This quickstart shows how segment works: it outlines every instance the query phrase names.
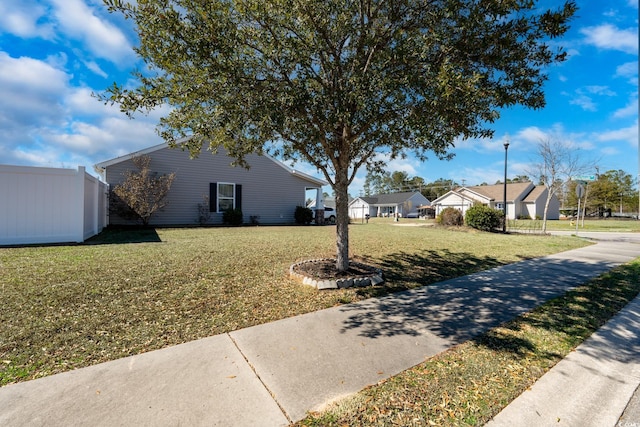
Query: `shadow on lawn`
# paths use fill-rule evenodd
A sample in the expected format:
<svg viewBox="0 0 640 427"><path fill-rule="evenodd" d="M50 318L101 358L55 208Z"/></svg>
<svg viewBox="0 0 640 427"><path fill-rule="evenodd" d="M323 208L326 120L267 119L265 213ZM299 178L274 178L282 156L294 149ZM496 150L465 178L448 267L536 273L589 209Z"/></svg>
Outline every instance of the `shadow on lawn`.
<svg viewBox="0 0 640 427"><path fill-rule="evenodd" d="M125 244L130 243L158 243L162 241L157 233L155 228L147 227L108 227L99 234L85 241L84 244L91 245Z"/></svg>
<svg viewBox="0 0 640 427"><path fill-rule="evenodd" d="M392 291L413 284L434 284L342 307L350 315L342 326L343 330L357 330L360 336L371 338L400 335L407 335L428 338L428 332L456 343L462 342L478 336L482 333L522 314L611 269L612 265L606 262L588 263L566 259L540 258L502 266L493 258L478 258L466 253L446 253L441 255L428 251L418 255L401 253L389 256L381 265ZM512 347L517 351L527 351L527 343L503 343L503 347ZM469 275L470 271L497 267ZM460 277L444 281L437 281L456 275Z"/></svg>
<svg viewBox="0 0 640 427"><path fill-rule="evenodd" d="M632 263L623 266L593 281L588 285L578 287L569 291L563 296L553 299L541 307L527 314L503 325L503 330L491 330L474 339L475 343L495 351L511 353L520 356L530 354L552 360L565 356L539 349L531 342L508 332L535 329L547 331L559 338L570 348L576 347L596 331L600 329L599 337L588 346L581 347L578 351L599 360L615 360L627 363L634 362L640 352L640 340L636 332L640 326L640 304L626 305L639 295L640 289L640 263ZM598 367L584 366L598 375ZM604 324L616 315L612 322ZM619 312L626 306L626 311Z"/></svg>
<svg viewBox="0 0 640 427"><path fill-rule="evenodd" d="M454 253L446 250L442 251L425 250L417 253L398 252L387 256L382 260L364 259L364 263L374 264L382 269L386 283L381 287L373 288L365 288L358 290L360 294L369 297L377 297L400 291L407 290L437 282L469 274L503 265L503 263L492 257L477 257L469 253Z"/></svg>

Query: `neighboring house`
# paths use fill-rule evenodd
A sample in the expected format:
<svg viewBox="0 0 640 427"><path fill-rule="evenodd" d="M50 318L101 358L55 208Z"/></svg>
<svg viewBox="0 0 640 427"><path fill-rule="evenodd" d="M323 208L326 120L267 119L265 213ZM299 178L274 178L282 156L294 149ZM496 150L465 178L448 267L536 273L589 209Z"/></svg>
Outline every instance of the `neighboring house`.
<svg viewBox="0 0 640 427"><path fill-rule="evenodd" d="M430 204L429 200L420 193L421 192L409 192L382 194L358 197L352 200L349 204L349 217L353 219L362 218L367 215L371 217L388 217L397 215L403 217L418 213L418 208Z"/></svg>
<svg viewBox="0 0 640 427"><path fill-rule="evenodd" d="M230 207L242 210L244 223L256 222L263 224L280 224L295 223L294 213L297 206L304 206L306 191L312 189L322 198L322 187L326 182L290 168L270 156L253 154L245 156L250 169L230 166L234 159L228 156L221 146L215 155L203 148L198 158L191 159L188 151L170 147L165 143L141 151L96 164L95 169L112 188L123 180L125 171L137 171L131 158L144 155L151 157L150 169L160 175L175 172L176 176L168 196L167 207L151 216L150 225L198 225L200 216L199 205L204 205L207 198L205 209L211 215L206 224L222 224L223 211ZM130 222L111 214L109 224L126 224Z"/></svg>
<svg viewBox="0 0 640 427"><path fill-rule="evenodd" d="M544 215L544 208L548 193L548 189L542 185L538 185L524 198L522 206L522 216L534 219L538 218L542 219ZM547 216L547 220L558 220L560 217L560 202L554 194L550 201Z"/></svg>
<svg viewBox="0 0 640 427"><path fill-rule="evenodd" d="M497 184L484 186L462 187L450 191L432 202L436 216L446 208L451 207L458 209L464 214L469 207L479 203L503 211L504 195L504 184ZM530 182L523 182L519 183L507 183L506 207L508 219L525 218L542 218L548 190L543 186L535 186ZM550 202L547 219L559 219L559 209L560 203L554 195Z"/></svg>

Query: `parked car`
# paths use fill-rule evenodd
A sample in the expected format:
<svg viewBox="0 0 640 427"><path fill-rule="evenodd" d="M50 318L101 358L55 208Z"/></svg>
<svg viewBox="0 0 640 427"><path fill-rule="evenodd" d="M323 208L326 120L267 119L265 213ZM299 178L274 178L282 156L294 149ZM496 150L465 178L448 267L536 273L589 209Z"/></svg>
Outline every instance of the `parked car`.
<svg viewBox="0 0 640 427"><path fill-rule="evenodd" d="M329 207L325 207L324 210L324 218L326 222L334 223L336 220L336 213L334 208ZM315 216L315 212L316 208L312 207L311 209L314 213L314 218Z"/></svg>

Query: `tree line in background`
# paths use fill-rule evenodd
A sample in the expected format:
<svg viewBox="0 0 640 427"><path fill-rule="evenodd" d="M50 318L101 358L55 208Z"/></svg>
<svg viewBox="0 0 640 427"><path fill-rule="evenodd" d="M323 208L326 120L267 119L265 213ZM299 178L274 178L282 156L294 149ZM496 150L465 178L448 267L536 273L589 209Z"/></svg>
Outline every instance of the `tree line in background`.
<svg viewBox="0 0 640 427"><path fill-rule="evenodd" d="M634 184L634 179L632 175L622 170L610 170L603 173L596 173L595 177L595 181L588 182L585 187L585 194L582 202L586 207L586 216L627 216L632 213L638 214L638 190ZM574 210L577 206L577 195L576 191L577 181L570 181L564 188L565 192L560 199L562 203L562 208L569 210Z"/></svg>
<svg viewBox="0 0 640 427"><path fill-rule="evenodd" d="M585 187L585 195L581 203L586 205L586 216L619 216L638 212L638 192L632 175L622 170L611 170L601 173L596 166L595 180L587 183ZM465 185L451 179L440 178L428 183L424 178L417 176L412 177L405 171L382 172L376 173L369 171L366 176L362 196L370 196L378 194L414 191L418 191L428 199L432 201L452 190ZM574 180L557 180L558 191L556 195L561 203L561 209L569 215L574 215L578 205L577 201L576 188L578 181ZM544 182L532 180L528 175L519 175L508 179L506 183L525 182L530 181L537 185L545 185ZM468 185L490 185L485 182L478 184ZM500 179L494 184L503 184Z"/></svg>

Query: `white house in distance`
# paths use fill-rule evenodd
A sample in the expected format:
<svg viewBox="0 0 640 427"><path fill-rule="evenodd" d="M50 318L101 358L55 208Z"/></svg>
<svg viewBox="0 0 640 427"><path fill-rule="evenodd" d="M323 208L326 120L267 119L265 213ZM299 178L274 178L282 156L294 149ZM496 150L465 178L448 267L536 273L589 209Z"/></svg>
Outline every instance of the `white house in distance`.
<svg viewBox="0 0 640 427"><path fill-rule="evenodd" d="M458 209L465 215L467 209L475 204L479 203L499 210L503 210L504 184L482 186L462 187L450 191L432 202L432 206L435 210L436 215L449 206ZM547 188L543 186L536 186L530 182L507 183L507 191L506 210L508 219L525 218L542 218L544 213L544 207L548 192ZM555 220L559 219L559 211L560 203L554 195L550 202L546 219Z"/></svg>
<svg viewBox="0 0 640 427"><path fill-rule="evenodd" d="M322 186L327 185L325 181L300 172L267 155L251 154L245 157L250 169L230 166L233 160L221 146L215 155L203 148L198 158L192 159L188 151L170 147L165 143L133 153L96 164L95 169L112 188L123 180L125 171L137 171L132 158L144 155L151 157L150 170L160 175L176 172L176 176L168 195L167 207L151 216L150 225L195 225L199 223L199 207L208 199L210 217L207 224L222 224L223 212L228 207L239 209L243 212L244 223L256 222L263 224L289 224L295 221L294 213L297 206L305 206L305 198L308 190L312 189L316 190L317 197L322 197ZM130 222L111 214L109 224L126 224Z"/></svg>
<svg viewBox="0 0 640 427"><path fill-rule="evenodd" d="M412 214L418 214L418 208L430 204L429 200L419 192L407 192L383 194L378 194L370 196L363 196L353 199L349 204L349 217L352 219L361 219L368 215L371 217L393 216L397 214L402 217L406 217Z"/></svg>

